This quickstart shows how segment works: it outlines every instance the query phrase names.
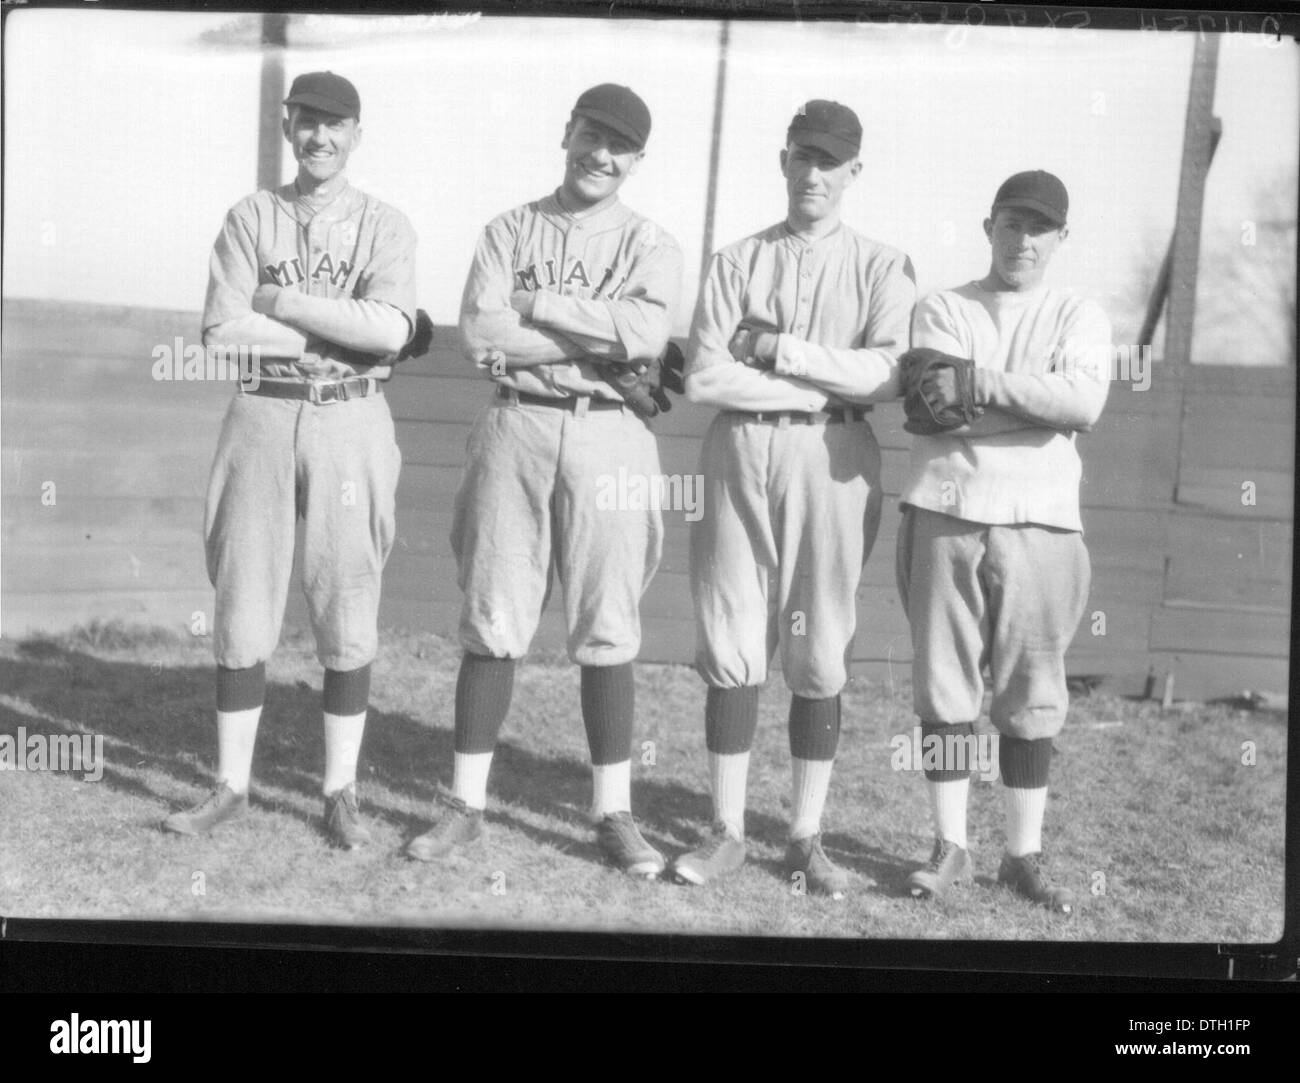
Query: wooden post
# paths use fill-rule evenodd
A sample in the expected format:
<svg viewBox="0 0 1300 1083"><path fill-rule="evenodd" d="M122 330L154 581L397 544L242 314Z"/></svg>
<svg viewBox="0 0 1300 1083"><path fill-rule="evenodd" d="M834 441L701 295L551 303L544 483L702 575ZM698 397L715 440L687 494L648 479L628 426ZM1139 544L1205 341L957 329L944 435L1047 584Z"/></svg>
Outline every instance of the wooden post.
<svg viewBox="0 0 1300 1083"><path fill-rule="evenodd" d="M703 239L703 249L701 271L701 285L704 280L713 251L714 220L717 195L722 121L724 112L725 100L727 60L730 22L724 20L721 26L712 131Z"/></svg>
<svg viewBox="0 0 1300 1083"><path fill-rule="evenodd" d="M281 184L282 152L284 141L281 123L285 93L284 55L287 43L287 13L263 14L261 35L262 63L260 88L257 175L258 189L276 188Z"/></svg>
<svg viewBox="0 0 1300 1083"><path fill-rule="evenodd" d="M1152 346L1159 320L1164 311L1168 298L1174 240L1170 239L1148 305L1138 340L1138 345ZM1222 123L1218 117L1211 117L1211 139L1209 153L1211 163L1222 134Z"/></svg>
<svg viewBox="0 0 1300 1083"><path fill-rule="evenodd" d="M1190 364L1205 181L1212 153L1214 119L1212 115L1219 45L1218 34L1196 35L1186 120L1183 154L1170 273L1168 318L1164 359L1167 363Z"/></svg>

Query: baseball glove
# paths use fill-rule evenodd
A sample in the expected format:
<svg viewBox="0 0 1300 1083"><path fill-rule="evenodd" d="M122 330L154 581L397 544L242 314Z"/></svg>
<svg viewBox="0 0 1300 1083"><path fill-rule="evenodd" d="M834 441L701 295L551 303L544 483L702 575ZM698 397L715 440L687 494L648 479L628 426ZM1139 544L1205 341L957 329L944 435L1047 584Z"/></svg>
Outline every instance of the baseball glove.
<svg viewBox="0 0 1300 1083"><path fill-rule="evenodd" d="M421 308L417 310L414 332L411 338L393 359L391 363L396 364L412 359L421 357L428 353L432 343L434 326L427 312Z"/></svg>
<svg viewBox="0 0 1300 1083"><path fill-rule="evenodd" d="M909 350L900 357L901 378L904 394L905 430L913 434L932 435L949 432L971 423L984 414L984 408L975 402L975 366L973 361L923 347Z"/></svg>
<svg viewBox="0 0 1300 1083"><path fill-rule="evenodd" d="M662 356L647 364L612 363L600 366L602 377L619 393L638 416L652 418L671 409L671 402L664 390L666 388L680 394L684 392L684 357L678 347L670 342Z"/></svg>
<svg viewBox="0 0 1300 1083"><path fill-rule="evenodd" d="M772 370L775 365L775 355L777 335L777 328L766 324L747 322L741 322L729 343L729 351L736 360L748 366L762 370Z"/></svg>

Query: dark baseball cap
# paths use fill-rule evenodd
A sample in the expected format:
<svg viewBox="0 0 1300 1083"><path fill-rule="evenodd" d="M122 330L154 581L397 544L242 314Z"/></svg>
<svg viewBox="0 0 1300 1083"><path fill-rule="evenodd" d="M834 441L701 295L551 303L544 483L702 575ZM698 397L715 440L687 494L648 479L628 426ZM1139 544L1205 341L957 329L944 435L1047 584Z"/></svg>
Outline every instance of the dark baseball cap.
<svg viewBox="0 0 1300 1083"><path fill-rule="evenodd" d="M349 80L330 71L303 74L294 79L288 96L284 100L285 105L303 105L335 116L360 118L360 102L357 90Z"/></svg>
<svg viewBox="0 0 1300 1083"><path fill-rule="evenodd" d="M1068 212L1068 194L1062 180L1042 169L1018 173L1007 179L998 189L993 202L992 213L996 215L997 210L1003 208L1023 208L1039 212L1059 227L1066 224Z"/></svg>
<svg viewBox="0 0 1300 1083"><path fill-rule="evenodd" d="M853 110L837 102L825 100L811 100L801 107L791 122L787 135L787 140L826 151L842 163L857 156L861 147L862 125Z"/></svg>
<svg viewBox="0 0 1300 1083"><path fill-rule="evenodd" d="M630 88L613 84L602 84L586 90L578 99L572 111L575 116L582 116L608 127L632 141L639 148L645 147L651 128L651 118L649 110L644 101Z"/></svg>

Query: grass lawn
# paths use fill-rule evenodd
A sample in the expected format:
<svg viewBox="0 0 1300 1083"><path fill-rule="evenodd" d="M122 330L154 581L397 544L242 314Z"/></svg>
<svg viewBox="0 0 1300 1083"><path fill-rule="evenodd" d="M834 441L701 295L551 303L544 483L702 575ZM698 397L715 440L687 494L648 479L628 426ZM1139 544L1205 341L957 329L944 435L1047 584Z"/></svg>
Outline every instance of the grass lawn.
<svg viewBox="0 0 1300 1083"><path fill-rule="evenodd" d="M790 792L785 689L778 676L765 689L750 776L748 865L731 880L702 889L631 880L600 864L586 813L590 786L575 667L556 657L533 657L519 669L514 702L490 778L489 836L474 852L443 867L405 861L400 846L428 825L438 784L451 782L453 700L458 652L450 641L427 635L387 635L375 667L371 710L360 770L360 794L376 844L356 855L332 851L321 835L319 668L309 641L287 640L268 665L269 687L254 767L252 813L204 840L166 836L156 826L168 810L194 802L210 788L216 756L210 640L94 624L68 637L0 643L0 734L100 733L107 763L98 783L57 772L0 772L0 914L17 917L275 921L839 938L1204 942L1268 942L1282 932L1286 718L1280 713L1198 705L1170 711L1097 693L1077 700L1056 749L1045 834L1049 870L1083 898L1079 912L1066 920L1038 911L994 884L1003 839L1002 782L973 781L969 817L977 880L941 904L918 903L906 895L905 878L930 852L929 812L922 773L891 769L891 739L913 726L905 667L890 682L854 681L845 695L844 728L823 831L827 852L853 873L854 892L841 902L797 895L780 875ZM690 847L710 815L703 735L703 684L688 667L645 665L638 668L634 807L646 837L672 857Z"/></svg>

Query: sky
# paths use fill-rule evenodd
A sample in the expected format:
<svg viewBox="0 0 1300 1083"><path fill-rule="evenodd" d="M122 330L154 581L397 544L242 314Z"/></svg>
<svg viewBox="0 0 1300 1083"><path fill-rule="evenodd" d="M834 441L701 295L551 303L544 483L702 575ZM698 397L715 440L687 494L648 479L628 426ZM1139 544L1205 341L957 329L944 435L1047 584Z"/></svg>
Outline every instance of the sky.
<svg viewBox="0 0 1300 1083"><path fill-rule="evenodd" d="M1052 269L1053 280L1099 299L1119 326L1146 303L1138 267L1160 256L1172 230L1194 34L1111 31L746 22L731 25L713 242L715 248L782 219L785 196L777 158L791 114L804 99L833 98L854 107L864 123L863 174L844 196L845 222L912 255L922 293L978 277L988 268L982 221L999 181L1022 168L1045 168L1063 177L1071 193L1071 236ZM621 191L626 202L676 236L687 257L676 331L688 328L704 252L705 203L722 23L692 21L442 16L385 17L293 16L287 73L327 68L347 74L362 92L364 140L349 169L353 183L404 210L418 231L419 301L440 322L453 322L475 239L491 216L553 190L562 175L562 129L576 95L598 81L630 84L648 101L655 122L644 163ZM5 295L192 310L202 307L211 245L227 208L255 187L260 59L253 16L123 11L11 11L5 33ZM1215 109L1225 130L1206 188L1205 244L1232 245L1231 258L1294 268L1294 182L1300 135L1300 57L1294 43L1227 33L1222 42ZM1291 230L1249 249L1237 242L1270 180L1290 194ZM1256 320L1240 360L1285 362ZM1202 287L1217 297L1232 291L1218 248L1202 270Z"/></svg>

